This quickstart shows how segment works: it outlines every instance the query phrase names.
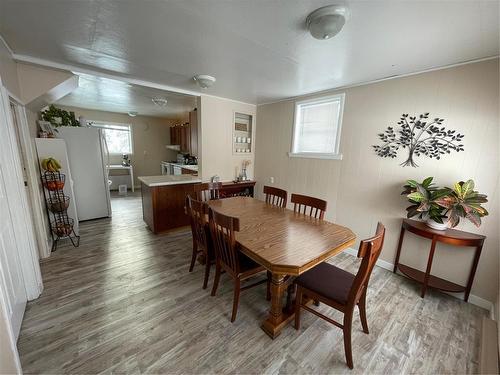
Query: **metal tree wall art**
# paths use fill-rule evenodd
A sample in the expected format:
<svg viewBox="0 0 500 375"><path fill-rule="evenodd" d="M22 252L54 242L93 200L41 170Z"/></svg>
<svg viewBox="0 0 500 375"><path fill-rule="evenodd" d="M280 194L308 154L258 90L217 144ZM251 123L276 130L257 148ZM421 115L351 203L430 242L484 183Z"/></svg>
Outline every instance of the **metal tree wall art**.
<svg viewBox="0 0 500 375"><path fill-rule="evenodd" d="M430 158L440 159L443 154L450 154L452 150L458 152L465 151L461 142L464 136L454 130L447 130L441 126L445 119L436 118L432 121L428 121L429 113L425 113L417 116L412 117L407 114L403 114L398 122L399 129L397 130L390 126L382 133L378 134L379 139L384 143L381 145L373 145L374 149L378 156L383 157L395 158L400 147L404 149L408 148L409 152L408 159L399 165L416 167L418 166L413 159L416 156L424 155Z"/></svg>

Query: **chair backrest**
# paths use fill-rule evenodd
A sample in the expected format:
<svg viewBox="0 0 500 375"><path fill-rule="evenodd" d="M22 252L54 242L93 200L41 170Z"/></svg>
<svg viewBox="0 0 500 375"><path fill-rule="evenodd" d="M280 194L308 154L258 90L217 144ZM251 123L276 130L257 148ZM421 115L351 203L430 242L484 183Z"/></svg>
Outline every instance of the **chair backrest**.
<svg viewBox="0 0 500 375"><path fill-rule="evenodd" d="M375 236L361 241L358 252L358 258L362 258L361 264L354 280L348 299L348 303L357 303L364 290L366 289L374 266L382 250L385 236L385 228L383 224L379 222L377 228Z"/></svg>
<svg viewBox="0 0 500 375"><path fill-rule="evenodd" d="M235 274L239 273L239 261L238 252L236 246L235 232L239 231L239 218L228 216L209 208L209 224L215 251L216 259L224 264L229 270Z"/></svg>
<svg viewBox="0 0 500 375"><path fill-rule="evenodd" d="M323 219L327 206L327 202L324 200L316 198L298 194L291 194L291 202L294 203L294 212L301 213L316 218Z"/></svg>
<svg viewBox="0 0 500 375"><path fill-rule="evenodd" d="M222 182L210 182L208 183L202 183L194 185L194 191L198 200L203 201L215 200L220 198L220 191L222 188Z"/></svg>
<svg viewBox="0 0 500 375"><path fill-rule="evenodd" d="M269 204L285 208L287 203L287 193L285 190L273 187L268 186L264 186L263 191L266 196L265 201Z"/></svg>
<svg viewBox="0 0 500 375"><path fill-rule="evenodd" d="M193 199L189 194L186 198L186 206L187 214L189 215L193 239L206 250L208 250L208 241L206 233L207 218L208 212L208 206L203 202Z"/></svg>

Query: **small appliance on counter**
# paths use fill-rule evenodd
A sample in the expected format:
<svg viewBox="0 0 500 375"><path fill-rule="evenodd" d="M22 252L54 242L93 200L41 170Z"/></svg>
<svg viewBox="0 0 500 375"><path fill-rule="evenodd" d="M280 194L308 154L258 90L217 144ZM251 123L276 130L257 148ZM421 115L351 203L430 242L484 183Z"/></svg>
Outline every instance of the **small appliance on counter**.
<svg viewBox="0 0 500 375"><path fill-rule="evenodd" d="M129 159L129 155L127 154L122 154L122 166L127 167L129 167L131 164L131 160Z"/></svg>

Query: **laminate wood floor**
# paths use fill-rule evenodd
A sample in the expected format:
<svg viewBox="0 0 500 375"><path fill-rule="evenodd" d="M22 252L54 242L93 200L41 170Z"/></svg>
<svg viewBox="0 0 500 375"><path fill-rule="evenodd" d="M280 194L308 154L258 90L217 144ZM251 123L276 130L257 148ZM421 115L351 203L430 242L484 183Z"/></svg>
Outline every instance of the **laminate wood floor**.
<svg viewBox="0 0 500 375"><path fill-rule="evenodd" d="M188 272L191 249L191 233L184 229L165 235L153 235L143 223L140 196L113 199L113 218L81 223L81 244L78 249L66 244L41 264L45 288L40 298L28 304L18 344L23 368L25 373L252 373L344 373L349 374L398 373L476 373L478 368L480 323L485 310L438 292L430 291L424 300L420 298L418 285L375 266L368 293L368 312L369 335L363 334L357 312L353 322L353 342L354 370L350 371L345 364L341 330L307 312L303 313L301 332L289 325L274 342L259 328L268 311L264 285L242 292L236 323L230 324L232 285L227 277L222 276L218 296L210 297L209 290L202 290L203 266L197 265L193 273ZM354 273L359 264L357 258L341 253L330 261ZM320 306L323 312L330 311L324 306Z"/></svg>

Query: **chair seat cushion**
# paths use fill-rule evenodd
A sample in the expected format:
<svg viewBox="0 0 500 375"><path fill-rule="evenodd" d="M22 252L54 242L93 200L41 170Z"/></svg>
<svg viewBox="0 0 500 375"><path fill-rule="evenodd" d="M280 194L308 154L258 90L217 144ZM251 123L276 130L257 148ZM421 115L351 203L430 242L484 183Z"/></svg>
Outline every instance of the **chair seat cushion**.
<svg viewBox="0 0 500 375"><path fill-rule="evenodd" d="M295 282L299 285L304 287L325 297L336 301L341 304L346 304L355 276L352 274L326 262L323 262L298 277Z"/></svg>

